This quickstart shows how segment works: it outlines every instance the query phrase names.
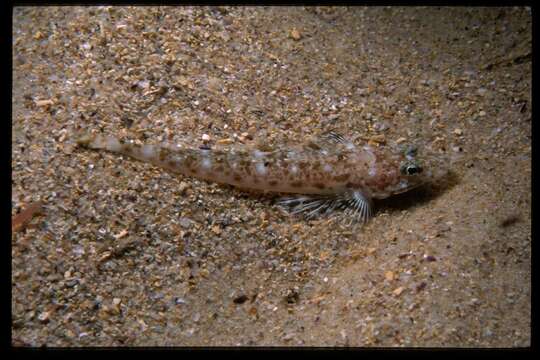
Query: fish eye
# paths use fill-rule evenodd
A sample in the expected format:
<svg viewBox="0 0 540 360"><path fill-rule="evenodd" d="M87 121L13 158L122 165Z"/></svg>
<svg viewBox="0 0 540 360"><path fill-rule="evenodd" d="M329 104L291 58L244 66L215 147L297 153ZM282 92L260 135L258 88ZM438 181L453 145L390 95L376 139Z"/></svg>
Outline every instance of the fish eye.
<svg viewBox="0 0 540 360"><path fill-rule="evenodd" d="M420 166L414 165L408 165L406 169L408 175L413 175L417 173L421 173L422 172L422 168Z"/></svg>
<svg viewBox="0 0 540 360"><path fill-rule="evenodd" d="M419 165L413 164L405 164L401 169L401 173L405 175L413 175L421 173L424 170Z"/></svg>

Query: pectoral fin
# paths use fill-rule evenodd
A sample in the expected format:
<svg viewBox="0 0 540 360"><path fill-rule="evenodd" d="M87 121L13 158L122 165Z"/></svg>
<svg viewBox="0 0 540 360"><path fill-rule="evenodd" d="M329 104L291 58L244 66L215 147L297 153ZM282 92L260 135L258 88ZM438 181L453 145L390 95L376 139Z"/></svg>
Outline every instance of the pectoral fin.
<svg viewBox="0 0 540 360"><path fill-rule="evenodd" d="M337 209L345 209L345 213L351 220L365 223L372 215L372 201L360 191L353 191L335 195L318 195L314 196L300 195L293 197L287 197L280 200L277 204L292 214L303 214L309 219L322 215L326 215Z"/></svg>
<svg viewBox="0 0 540 360"><path fill-rule="evenodd" d="M277 204L292 214L304 214L308 220L317 216L327 214L338 208L342 208L345 204L342 200L334 196L317 196L300 195L293 197L288 197L281 199Z"/></svg>

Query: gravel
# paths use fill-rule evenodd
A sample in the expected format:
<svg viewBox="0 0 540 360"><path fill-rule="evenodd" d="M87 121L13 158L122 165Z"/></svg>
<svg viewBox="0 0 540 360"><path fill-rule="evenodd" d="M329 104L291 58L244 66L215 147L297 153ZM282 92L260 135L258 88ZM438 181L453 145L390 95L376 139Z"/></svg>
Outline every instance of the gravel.
<svg viewBox="0 0 540 360"><path fill-rule="evenodd" d="M173 7L15 7L13 12L12 215L17 222L12 235L12 342L15 346L333 346L530 347L531 303L531 9L519 7ZM332 128L358 143L369 142L378 147L395 142L414 142L429 155L446 160L452 171L444 181L378 203L376 216L363 227L350 226L341 213L312 220L287 216L275 206L272 195L251 193L176 175L120 156L77 149L74 142L78 132L101 132L144 142L186 142L199 147L218 144L295 143ZM23 211L33 204L40 204L40 212Z"/></svg>

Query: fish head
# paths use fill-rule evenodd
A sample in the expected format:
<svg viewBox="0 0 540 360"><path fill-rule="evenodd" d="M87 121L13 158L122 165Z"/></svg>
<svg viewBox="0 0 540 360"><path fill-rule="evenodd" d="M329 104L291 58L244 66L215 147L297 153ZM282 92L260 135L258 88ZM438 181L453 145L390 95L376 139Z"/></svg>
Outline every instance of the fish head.
<svg viewBox="0 0 540 360"><path fill-rule="evenodd" d="M387 177L384 183L385 187L383 192L381 192L381 196L374 196L381 198L397 194L403 193L418 187L431 181L440 175L441 165L430 156L426 154L422 156L419 152L417 147L413 145L404 145L393 152L392 160L385 165L392 167L386 171Z"/></svg>

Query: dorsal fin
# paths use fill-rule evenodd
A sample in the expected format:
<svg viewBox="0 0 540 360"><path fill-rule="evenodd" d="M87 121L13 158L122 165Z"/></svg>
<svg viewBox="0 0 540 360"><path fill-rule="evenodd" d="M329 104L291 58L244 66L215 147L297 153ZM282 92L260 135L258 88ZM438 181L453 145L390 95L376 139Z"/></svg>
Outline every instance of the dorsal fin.
<svg viewBox="0 0 540 360"><path fill-rule="evenodd" d="M314 137L307 142L303 147L312 151L325 151L323 150L334 152L337 150L351 150L355 149L355 145L349 140L339 133L334 131L328 131L318 136Z"/></svg>
<svg viewBox="0 0 540 360"><path fill-rule="evenodd" d="M345 144L346 145L350 143L343 135L337 132L333 131L330 131L323 133L320 137L325 140L330 142L337 143Z"/></svg>

